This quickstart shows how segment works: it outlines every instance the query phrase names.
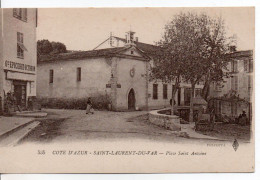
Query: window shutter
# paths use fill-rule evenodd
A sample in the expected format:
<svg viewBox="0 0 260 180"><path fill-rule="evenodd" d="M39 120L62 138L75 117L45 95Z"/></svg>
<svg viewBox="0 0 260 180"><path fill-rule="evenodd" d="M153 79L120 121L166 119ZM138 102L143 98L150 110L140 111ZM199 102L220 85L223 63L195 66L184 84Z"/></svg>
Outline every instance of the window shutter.
<svg viewBox="0 0 260 180"><path fill-rule="evenodd" d="M22 19L25 21L27 21L27 9L25 8L23 8L23 15Z"/></svg>
<svg viewBox="0 0 260 180"><path fill-rule="evenodd" d="M238 76L233 76L231 79L231 89L237 91L238 91Z"/></svg>
<svg viewBox="0 0 260 180"><path fill-rule="evenodd" d="M238 62L236 61L234 61L234 72L237 72L238 70Z"/></svg>
<svg viewBox="0 0 260 180"><path fill-rule="evenodd" d="M19 12L17 13L19 18L20 20L22 16L22 8L18 8L17 11Z"/></svg>
<svg viewBox="0 0 260 180"><path fill-rule="evenodd" d="M238 91L238 76L235 76L235 90Z"/></svg>
<svg viewBox="0 0 260 180"><path fill-rule="evenodd" d="M248 95L251 96L252 83L251 82L251 76L249 74L248 79Z"/></svg>
<svg viewBox="0 0 260 180"><path fill-rule="evenodd" d="M23 43L23 34L19 32L17 32L17 42Z"/></svg>
<svg viewBox="0 0 260 180"><path fill-rule="evenodd" d="M244 71L247 72L248 72L248 68L249 70L248 65L248 60L244 60Z"/></svg>
<svg viewBox="0 0 260 180"><path fill-rule="evenodd" d="M249 62L249 72L253 72L253 61L251 59Z"/></svg>
<svg viewBox="0 0 260 180"><path fill-rule="evenodd" d="M13 8L13 16L17 16L17 8Z"/></svg>

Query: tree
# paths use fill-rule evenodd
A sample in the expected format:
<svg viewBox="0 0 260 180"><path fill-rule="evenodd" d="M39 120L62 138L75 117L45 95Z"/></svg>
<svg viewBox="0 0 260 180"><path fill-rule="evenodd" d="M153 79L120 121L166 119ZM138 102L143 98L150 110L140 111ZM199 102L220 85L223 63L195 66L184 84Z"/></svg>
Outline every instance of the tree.
<svg viewBox="0 0 260 180"><path fill-rule="evenodd" d="M174 82L173 90L172 88L172 93L171 114L174 114L175 106L174 99L176 92L180 86L181 79L181 75L183 71L183 64L184 66L181 56L180 58L181 54L176 54L181 50L177 51L177 46L171 46L167 41L167 37L165 36L163 40L159 42L158 41L158 46L160 46L159 50L155 53L153 61L153 65L151 69L151 73L150 76L152 80L156 80L158 79L166 83L172 83Z"/></svg>
<svg viewBox="0 0 260 180"><path fill-rule="evenodd" d="M224 24L223 20L220 18L215 19L211 18L205 14L185 13L180 13L173 18L165 27L165 31L161 41L157 43L161 48L163 53L158 53L157 57L154 60L154 68L152 68L152 74L156 77L160 79L172 82L175 80L175 89L172 94L172 97L175 97L176 88L178 88L180 84L180 79L191 83L190 115L189 119L193 122L193 102L195 87L197 83L206 79L208 82L221 80L224 75L223 69L226 65L226 58L225 54L228 46L226 36L225 38Z"/></svg>
<svg viewBox="0 0 260 180"><path fill-rule="evenodd" d="M67 52L66 47L63 43L57 42L51 42L51 43L53 50L51 53L56 54L63 53Z"/></svg>
<svg viewBox="0 0 260 180"><path fill-rule="evenodd" d="M174 102L174 98L177 91L180 86L180 83L187 70L185 69L188 62L191 57L187 52L187 50L191 50L190 45L192 44L188 40L189 34L183 29L186 27L190 27L185 24L189 22L186 21L186 17L183 13L179 15L175 16L173 20L165 26L165 31L161 40L156 44L159 46L158 51L154 54L156 54L153 59L153 65L151 71L151 75L152 79L159 79L167 83L172 83L174 84L172 92L172 102ZM174 103L172 103L171 114L173 114L175 107Z"/></svg>
<svg viewBox="0 0 260 180"><path fill-rule="evenodd" d="M209 19L210 23L210 32L205 40L205 44L207 48L208 60L209 64L208 65L208 70L204 78L204 86L202 92L202 96L207 102L208 100L209 93L210 89L210 86L213 82L217 84L218 83L223 82L225 77L227 78L230 75L227 70L227 64L229 63L230 59L229 54L235 51L236 51L236 46L232 45L236 42L236 38L234 35L229 37L226 35L225 28L225 24L223 20L219 17L215 19Z"/></svg>
<svg viewBox="0 0 260 180"><path fill-rule="evenodd" d="M52 44L48 41L50 40L42 39L44 40L38 40L37 43L37 50L38 54L42 55L45 54L50 54L53 50Z"/></svg>
<svg viewBox="0 0 260 180"><path fill-rule="evenodd" d="M37 50L39 55L58 54L61 53L66 53L67 51L66 47L63 43L59 42L50 42L49 40L43 39L45 40L38 40L37 43Z"/></svg>

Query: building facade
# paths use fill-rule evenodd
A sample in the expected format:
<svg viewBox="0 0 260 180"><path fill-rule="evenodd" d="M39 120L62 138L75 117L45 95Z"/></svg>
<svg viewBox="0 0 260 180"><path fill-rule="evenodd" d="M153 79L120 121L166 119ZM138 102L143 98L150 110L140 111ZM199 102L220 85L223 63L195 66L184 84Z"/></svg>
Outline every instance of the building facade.
<svg viewBox="0 0 260 180"><path fill-rule="evenodd" d="M251 117L252 112L253 92L254 72L253 63L254 65L253 58L253 53L252 49L247 51L237 51L230 54L230 61L228 64L226 71L229 73L229 77L224 79L224 82L220 83L212 83L211 89L210 96L215 98L219 98L217 108L216 108L219 114L222 114L236 117L244 111ZM232 102L230 96L235 96L237 100Z"/></svg>
<svg viewBox="0 0 260 180"><path fill-rule="evenodd" d="M139 42L133 37L134 33L131 31L127 33L126 39L119 38L111 36L92 51L73 52L55 55L42 56L38 64L37 97L42 98L50 98L73 99L102 96L110 98L113 110L142 109L152 109L166 107L170 106L170 101L172 92L173 84L167 84L160 81L149 81L149 70L152 64L153 58L153 54L158 47L152 45ZM175 102L179 105L189 105L190 97L190 84L186 83L181 83L181 88L176 92ZM198 84L196 87L196 93L199 94L204 84ZM111 43L111 38L115 38L113 43Z"/></svg>
<svg viewBox="0 0 260 180"><path fill-rule="evenodd" d="M53 59L42 59L38 64L38 85L37 96L40 98L50 98L73 99L82 99L90 97L94 98L99 97L107 98L111 101L112 107L115 110L135 109L137 107L143 109L147 108L147 78L146 71L149 59L149 58L134 46L129 45L129 46L118 48L112 48L99 50L79 52L61 54L53 57Z"/></svg>
<svg viewBox="0 0 260 180"><path fill-rule="evenodd" d="M17 8L11 9L0 9L0 37L1 35L0 44L0 92L1 100L1 110L3 110L3 102L7 93L11 93L16 97L16 102L22 109L26 109L28 102L28 98L36 95L36 76L37 70L36 66L37 62L36 29L37 23L37 9Z"/></svg>
<svg viewBox="0 0 260 180"><path fill-rule="evenodd" d="M148 68L152 66L153 66L153 61L154 53L158 50L157 46L140 42L138 37L135 37L135 32L131 31L127 31L124 39L110 34L110 37L95 47L94 50L109 48L122 47L126 45L128 43L133 43L148 56L150 57L150 59ZM150 108L156 108L167 107L170 105L169 102L172 97L172 90L174 85L170 83L165 83L159 80L155 80L157 81L149 81L148 86L148 103ZM176 102L178 106L189 106L190 104L191 88L191 84L183 81L180 83L180 87L178 90L175 95L175 102ZM195 85L195 97L199 95L200 95L201 91L203 87L203 82L201 82Z"/></svg>

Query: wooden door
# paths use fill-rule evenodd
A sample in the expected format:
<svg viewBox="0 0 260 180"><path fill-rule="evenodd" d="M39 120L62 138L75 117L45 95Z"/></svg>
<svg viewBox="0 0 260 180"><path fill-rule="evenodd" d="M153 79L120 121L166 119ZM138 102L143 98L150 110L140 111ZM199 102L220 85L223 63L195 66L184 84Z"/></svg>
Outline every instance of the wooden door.
<svg viewBox="0 0 260 180"><path fill-rule="evenodd" d="M128 95L128 109L130 110L134 110L135 108L135 93L133 89L131 89Z"/></svg>
<svg viewBox="0 0 260 180"><path fill-rule="evenodd" d="M14 86L14 97L15 95L17 105L18 105L24 109L26 108L26 84L20 83L15 83Z"/></svg>

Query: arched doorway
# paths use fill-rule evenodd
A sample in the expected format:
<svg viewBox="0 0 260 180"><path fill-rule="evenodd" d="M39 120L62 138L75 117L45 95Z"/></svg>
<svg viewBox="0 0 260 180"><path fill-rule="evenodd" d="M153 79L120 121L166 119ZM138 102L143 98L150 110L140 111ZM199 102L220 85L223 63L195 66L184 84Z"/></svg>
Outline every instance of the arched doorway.
<svg viewBox="0 0 260 180"><path fill-rule="evenodd" d="M135 100L136 102L135 97L135 93L133 89L132 88L129 92L128 97L128 109L131 110L135 110Z"/></svg>

